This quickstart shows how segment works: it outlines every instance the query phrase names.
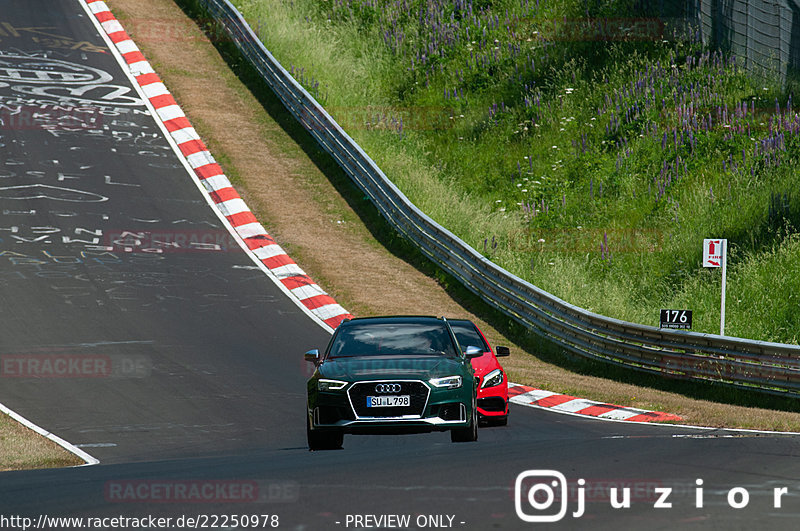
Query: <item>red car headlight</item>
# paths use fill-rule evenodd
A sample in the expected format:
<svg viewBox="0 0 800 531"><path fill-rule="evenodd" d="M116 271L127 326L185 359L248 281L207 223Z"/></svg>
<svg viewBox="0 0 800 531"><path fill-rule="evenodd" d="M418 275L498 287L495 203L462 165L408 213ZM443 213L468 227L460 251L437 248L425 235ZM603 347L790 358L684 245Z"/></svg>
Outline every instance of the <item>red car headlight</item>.
<svg viewBox="0 0 800 531"><path fill-rule="evenodd" d="M502 384L504 380L504 376L503 372L499 369L495 369L486 375L480 388L485 388L497 386Z"/></svg>

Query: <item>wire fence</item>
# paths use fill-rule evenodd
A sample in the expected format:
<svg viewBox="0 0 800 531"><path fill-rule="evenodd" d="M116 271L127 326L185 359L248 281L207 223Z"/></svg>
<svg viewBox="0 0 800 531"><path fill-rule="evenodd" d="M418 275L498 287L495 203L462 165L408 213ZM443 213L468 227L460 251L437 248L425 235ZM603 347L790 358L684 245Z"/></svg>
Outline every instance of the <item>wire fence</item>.
<svg viewBox="0 0 800 531"><path fill-rule="evenodd" d="M641 9L661 18L677 17L700 31L703 43L715 49L734 54L741 59L750 71L768 78L778 79L784 87L789 81L797 81L800 73L800 0L647 0L642 2Z"/></svg>

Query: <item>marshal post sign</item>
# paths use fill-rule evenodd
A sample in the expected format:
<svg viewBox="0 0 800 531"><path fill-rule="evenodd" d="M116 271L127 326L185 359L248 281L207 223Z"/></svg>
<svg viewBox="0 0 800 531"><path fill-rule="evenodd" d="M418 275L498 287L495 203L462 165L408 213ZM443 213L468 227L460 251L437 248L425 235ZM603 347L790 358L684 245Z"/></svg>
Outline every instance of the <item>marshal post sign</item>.
<svg viewBox="0 0 800 531"><path fill-rule="evenodd" d="M677 329L691 329L692 325L692 310L682 310L660 309L660 328Z"/></svg>

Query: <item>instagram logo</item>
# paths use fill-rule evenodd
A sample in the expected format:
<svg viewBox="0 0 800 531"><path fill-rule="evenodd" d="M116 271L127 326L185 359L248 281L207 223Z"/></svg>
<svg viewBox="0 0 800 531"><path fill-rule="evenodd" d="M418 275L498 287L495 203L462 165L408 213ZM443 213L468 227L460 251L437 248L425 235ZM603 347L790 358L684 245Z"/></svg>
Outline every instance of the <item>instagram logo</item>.
<svg viewBox="0 0 800 531"><path fill-rule="evenodd" d="M554 470L529 470L521 473L517 476L515 484L515 507L518 518L526 522L558 522L566 515L568 499L567 480L563 474ZM582 503L578 512L582 514Z"/></svg>

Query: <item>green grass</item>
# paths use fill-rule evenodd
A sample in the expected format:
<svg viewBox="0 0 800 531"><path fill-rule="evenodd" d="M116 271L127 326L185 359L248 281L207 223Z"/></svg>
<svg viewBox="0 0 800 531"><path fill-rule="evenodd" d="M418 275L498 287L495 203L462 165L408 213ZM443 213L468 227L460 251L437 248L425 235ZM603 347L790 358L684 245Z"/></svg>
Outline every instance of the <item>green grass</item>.
<svg viewBox="0 0 800 531"><path fill-rule="evenodd" d="M20 424L4 413L0 413L0 471L63 467L82 465L83 461L59 446Z"/></svg>
<svg viewBox="0 0 800 531"><path fill-rule="evenodd" d="M797 128L777 121L795 121L796 113L787 111L788 94L744 70L737 58L708 53L692 37L623 40L574 37L577 20L621 20L632 15L633 1L473 0L471 12L450 1L326 0L237 0L237 4L273 54L310 90L410 199L425 212L507 270L576 305L628 321L656 325L659 308L692 308L696 332L719 332L720 273L700 268L701 239L714 236L730 239L726 333L742 337L797 343L798 228L800 224L800 186L793 169L797 161ZM701 125L711 116L711 128Z"/></svg>

